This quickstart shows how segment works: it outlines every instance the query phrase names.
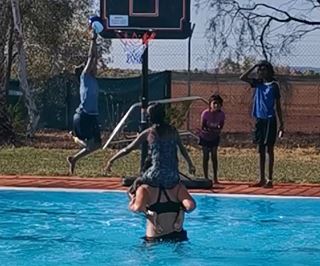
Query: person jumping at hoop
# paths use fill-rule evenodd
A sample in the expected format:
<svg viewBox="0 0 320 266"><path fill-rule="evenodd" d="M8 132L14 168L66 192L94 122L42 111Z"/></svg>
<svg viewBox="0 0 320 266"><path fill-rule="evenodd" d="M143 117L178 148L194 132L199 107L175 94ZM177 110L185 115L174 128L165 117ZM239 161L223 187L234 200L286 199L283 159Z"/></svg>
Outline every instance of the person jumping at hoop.
<svg viewBox="0 0 320 266"><path fill-rule="evenodd" d="M74 141L80 145L81 149L74 155L67 157L67 160L69 164L69 174L72 175L77 161L87 155L95 151L101 147L101 139L100 128L98 122L98 99L99 87L96 79L97 65L97 43L96 45L97 34L93 29L91 32L91 40L88 59L86 63L80 65L75 68L75 73L80 83L80 104L75 113L73 119L73 130L72 134Z"/></svg>

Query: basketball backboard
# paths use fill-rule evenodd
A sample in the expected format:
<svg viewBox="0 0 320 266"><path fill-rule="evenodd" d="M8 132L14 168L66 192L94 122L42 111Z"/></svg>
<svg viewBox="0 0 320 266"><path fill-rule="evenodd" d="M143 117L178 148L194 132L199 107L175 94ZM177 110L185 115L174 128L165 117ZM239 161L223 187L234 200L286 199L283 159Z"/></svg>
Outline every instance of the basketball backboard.
<svg viewBox="0 0 320 266"><path fill-rule="evenodd" d="M190 36L191 32L190 15L190 0L100 0L100 16L103 20L104 24L104 31L100 35L105 38L119 38L119 32L135 33L138 35L149 31L156 32L156 39L184 39Z"/></svg>

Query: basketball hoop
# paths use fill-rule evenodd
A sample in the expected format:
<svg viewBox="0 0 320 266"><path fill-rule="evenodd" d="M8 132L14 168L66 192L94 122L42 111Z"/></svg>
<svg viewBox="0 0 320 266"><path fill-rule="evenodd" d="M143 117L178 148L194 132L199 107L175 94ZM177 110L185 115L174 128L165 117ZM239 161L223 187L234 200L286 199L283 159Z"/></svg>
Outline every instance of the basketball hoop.
<svg viewBox="0 0 320 266"><path fill-rule="evenodd" d="M146 32L141 36L134 32L131 34L127 32L123 32L119 31L117 35L121 42L124 51L126 55L127 60L126 60L128 64L141 64L142 62L142 56L147 46L149 41L150 41L156 37L156 33L154 32Z"/></svg>

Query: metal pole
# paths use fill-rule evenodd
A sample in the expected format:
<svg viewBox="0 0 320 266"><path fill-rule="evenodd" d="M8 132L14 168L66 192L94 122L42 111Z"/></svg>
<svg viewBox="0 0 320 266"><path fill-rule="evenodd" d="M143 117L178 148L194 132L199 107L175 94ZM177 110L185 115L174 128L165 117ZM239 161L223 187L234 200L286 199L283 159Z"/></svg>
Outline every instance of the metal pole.
<svg viewBox="0 0 320 266"><path fill-rule="evenodd" d="M194 29L195 28L195 24L192 25L192 26L190 35L188 39L188 92L187 96L191 96L191 40ZM187 126L187 130L191 129L190 128L190 113L188 110Z"/></svg>
<svg viewBox="0 0 320 266"><path fill-rule="evenodd" d="M65 86L66 84L66 97L65 102L66 100L66 105L65 122L65 126L67 130L69 130L71 129L70 120L70 109L71 103L71 86L69 81L66 81Z"/></svg>
<svg viewBox="0 0 320 266"><path fill-rule="evenodd" d="M141 132L147 128L147 111L149 99L148 86L148 43L146 43L146 47L144 52L142 56L142 73L141 100L141 113L140 132ZM141 172L144 165L145 160L147 156L148 150L148 146L147 142L143 142L141 146L141 155L140 168L140 172Z"/></svg>

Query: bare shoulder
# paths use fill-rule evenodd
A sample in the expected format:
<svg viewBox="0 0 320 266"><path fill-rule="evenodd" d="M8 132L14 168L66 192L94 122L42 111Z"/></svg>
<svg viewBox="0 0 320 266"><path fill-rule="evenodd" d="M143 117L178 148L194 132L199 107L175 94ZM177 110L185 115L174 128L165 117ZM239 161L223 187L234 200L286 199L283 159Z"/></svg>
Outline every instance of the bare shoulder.
<svg viewBox="0 0 320 266"><path fill-rule="evenodd" d="M144 184L140 186L141 188L141 193L145 193L145 195L147 195L148 200L149 204L155 201L156 201L157 196L158 194L158 190L160 190L156 187L152 187L146 184Z"/></svg>

